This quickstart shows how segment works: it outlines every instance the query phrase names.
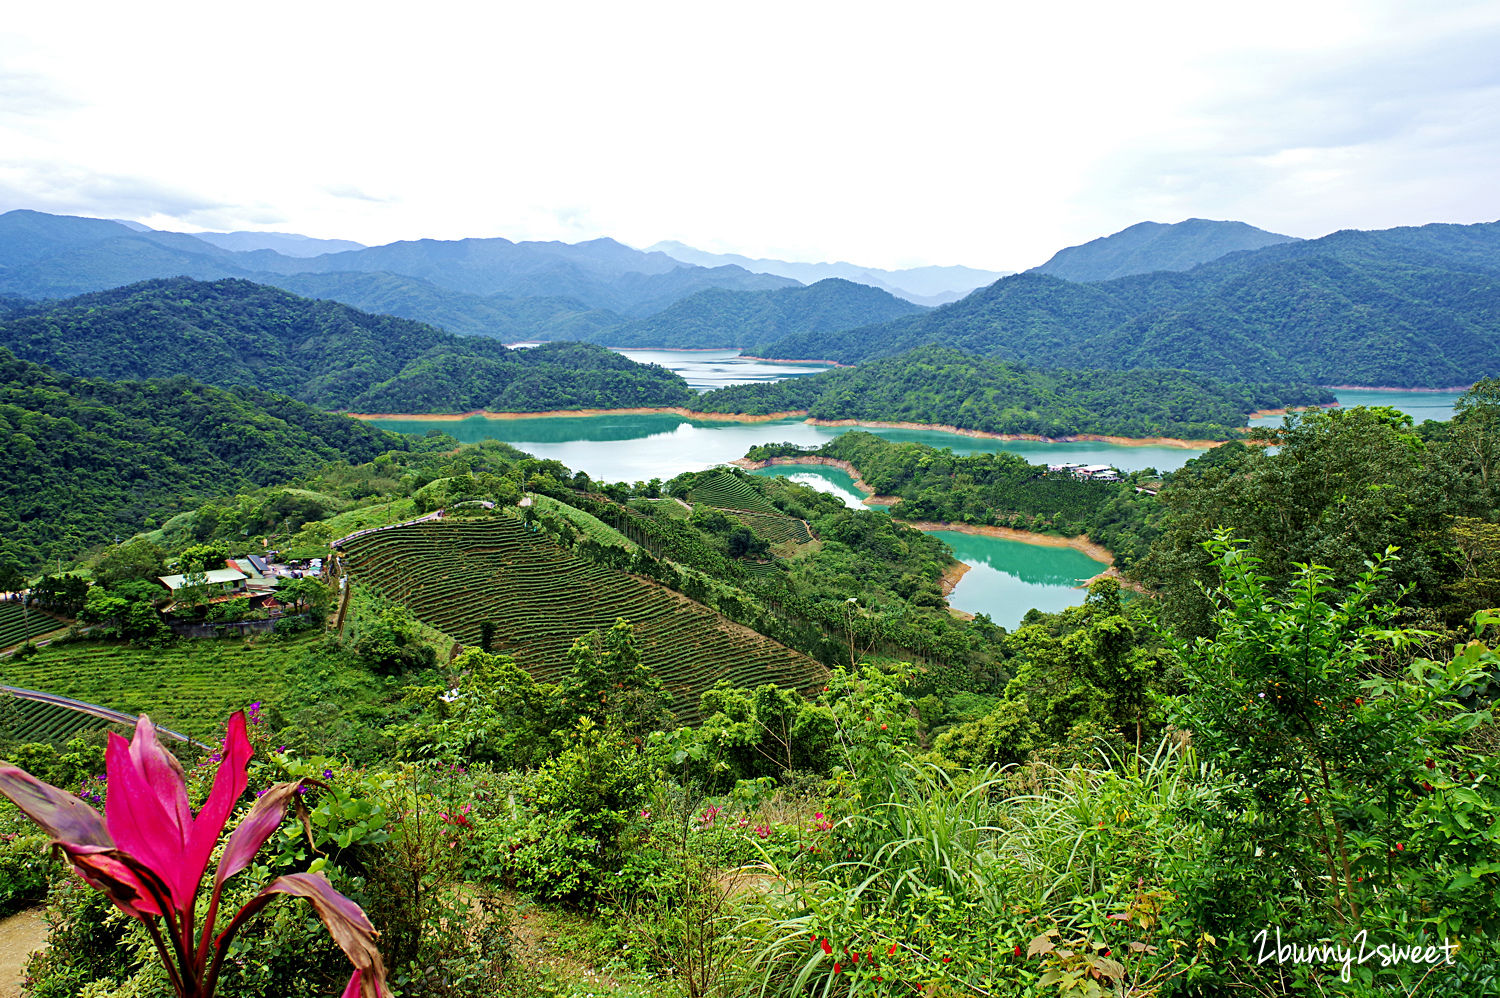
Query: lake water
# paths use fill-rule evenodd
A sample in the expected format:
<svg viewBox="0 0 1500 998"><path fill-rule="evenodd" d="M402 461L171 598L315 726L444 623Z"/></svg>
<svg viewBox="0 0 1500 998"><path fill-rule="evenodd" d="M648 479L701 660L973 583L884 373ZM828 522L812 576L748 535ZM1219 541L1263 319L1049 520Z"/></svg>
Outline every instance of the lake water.
<svg viewBox="0 0 1500 998"><path fill-rule="evenodd" d="M674 371L683 377L690 387L701 392L731 385L771 382L816 374L830 369L830 365L777 363L744 358L739 350L657 350L620 348L615 351L642 364L657 364Z"/></svg>
<svg viewBox="0 0 1500 998"><path fill-rule="evenodd" d="M691 420L672 414L502 419L475 417L455 421L377 420L373 424L395 431L420 434L436 428L465 442L496 438L542 458L555 459L598 480L632 482L673 476L739 458L754 444L783 441L818 447L849 429L817 427L796 419L756 423ZM1096 574L1101 566L1078 551L953 532L939 533L971 568L951 595L949 604L969 612L988 614L997 624L1013 628L1029 607L1054 610L1081 603L1083 591L1074 588L1079 580ZM990 440L932 430L870 429L887 439L922 443L967 454L1008 450L1036 463L1071 461L1086 464L1110 464L1125 470L1174 471L1202 450L1157 446L1126 446L1103 443L1050 443ZM822 365L774 363L744 359L735 351L621 350L627 357L676 369L696 390L804 376L826 369ZM1391 405L1411 413L1416 420L1451 418L1458 393L1340 391L1336 393L1343 405ZM757 474L781 474L840 496L851 508L882 508L864 506L850 476L835 467L803 466L765 469ZM1279 425L1280 416L1255 421L1261 425Z"/></svg>
<svg viewBox="0 0 1500 998"><path fill-rule="evenodd" d="M1344 407L1361 406L1390 406L1411 415L1414 421L1419 424L1426 420L1448 421L1453 417L1455 404L1463 392L1418 392L1399 390L1379 390L1375 389L1341 390L1334 391L1340 405ZM1252 426L1280 426L1283 416L1258 417L1250 421Z"/></svg>
<svg viewBox="0 0 1500 998"><path fill-rule="evenodd" d="M1078 585L1102 571L1105 566L1077 550L952 531L930 531L951 547L956 558L970 566L947 600L954 608L975 614L986 613L996 624L1013 629L1031 607L1052 613L1081 603L1086 593ZM887 506L865 505L851 475L840 468L820 465L780 465L756 470L751 474L768 477L782 475L793 481L839 497L849 508L888 511Z"/></svg>

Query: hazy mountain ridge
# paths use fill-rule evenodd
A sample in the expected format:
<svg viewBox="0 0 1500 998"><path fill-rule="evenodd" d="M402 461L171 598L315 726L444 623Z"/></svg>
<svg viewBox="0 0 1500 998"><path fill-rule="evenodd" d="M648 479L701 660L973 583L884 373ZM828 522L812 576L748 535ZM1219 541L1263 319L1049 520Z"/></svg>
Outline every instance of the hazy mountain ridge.
<svg viewBox="0 0 1500 998"><path fill-rule="evenodd" d="M1235 252L1256 250L1282 243L1298 241L1293 237L1272 233L1238 221L1221 221L1193 218L1171 224L1143 221L1113 234L1060 250L1047 261L1029 272L1046 274L1077 282L1100 281L1159 271L1184 271Z"/></svg>
<svg viewBox="0 0 1500 998"><path fill-rule="evenodd" d="M800 334L769 345L775 356L828 358L848 363L897 354L926 343L940 343L978 354L1043 366L1186 368L1233 379L1446 388L1500 372L1500 222L1465 226L1435 225L1369 232L1351 231L1229 255L1186 272L1158 272L1101 282L1077 283L1035 272L1007 277L959 302L920 316L833 334Z"/></svg>
<svg viewBox="0 0 1500 998"><path fill-rule="evenodd" d="M390 272L423 279L448 290L483 296L574 298L587 309L606 309L633 316L648 314L709 286L758 291L798 285L790 279L750 273L736 267L697 268L658 254L643 253L606 238L575 244L531 242L515 243L505 239L419 240L307 257L289 256L266 247L237 253L191 235L147 230L105 220L53 215L23 209L0 215L0 293L35 299L65 298L155 278L188 276L203 280L237 277L272 284L293 275L339 273Z"/></svg>
<svg viewBox="0 0 1500 998"><path fill-rule="evenodd" d="M756 273L765 273L788 277L809 285L828 278L837 278L878 288L913 303L932 306L957 300L977 288L992 282L1006 274L962 266L930 266L892 270L860 266L841 261L812 263L748 257L740 254L718 254L697 249L675 241L657 242L646 250L663 252L682 262L702 266L731 264Z"/></svg>

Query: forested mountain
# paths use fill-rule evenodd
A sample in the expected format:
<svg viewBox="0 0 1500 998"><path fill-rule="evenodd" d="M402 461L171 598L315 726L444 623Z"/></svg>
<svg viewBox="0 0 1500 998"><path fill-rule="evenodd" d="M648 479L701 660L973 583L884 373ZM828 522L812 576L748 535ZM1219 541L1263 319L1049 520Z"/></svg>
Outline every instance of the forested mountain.
<svg viewBox="0 0 1500 998"><path fill-rule="evenodd" d="M376 430L354 419L323 412L283 396L242 386L226 392L182 377L144 382L74 378L22 360L0 348L0 437L6 474L0 477L0 563L35 564L44 556L74 553L113 536L134 534L146 522L213 496L227 495L250 486L285 481L333 460L367 461L387 451L409 449L412 439Z"/></svg>
<svg viewBox="0 0 1500 998"><path fill-rule="evenodd" d="M734 291L715 289L699 292L654 315L587 337L614 346L677 348L739 347L753 353L761 346L793 333L835 331L922 312L922 308L875 288L841 279L826 279L808 287L798 287L769 291Z"/></svg>
<svg viewBox="0 0 1500 998"><path fill-rule="evenodd" d="M387 273L423 279L443 289L479 296L570 298L588 309L606 309L632 316L648 315L703 289L766 290L797 285L797 281L726 266L706 268L684 264L660 253L643 253L606 238L574 244L555 242L512 242L506 239L418 240L304 257L302 243L249 238L263 234L229 234L228 245L262 247L237 251L214 244L214 239L140 228L112 221L19 210L0 215L0 293L35 299L68 297L154 278L188 276L203 280L240 277L278 286L294 274ZM439 322L438 316L422 315L422 321ZM293 249L290 255L266 245Z"/></svg>
<svg viewBox="0 0 1500 998"><path fill-rule="evenodd" d="M702 395L693 405L701 411L763 413L806 410L811 417L835 420L906 421L1001 433L1032 434L1052 438L1081 434L1208 439L1228 439L1246 422L1245 415L1258 409L1320 404L1335 401L1331 392L1310 386L1227 383L1202 374L1180 371L1036 370L1009 363L976 358L947 347L923 347L900 356L777 383L730 386Z"/></svg>
<svg viewBox="0 0 1500 998"><path fill-rule="evenodd" d="M440 287L425 279L384 272L339 272L323 274L298 274L275 278L274 285L306 297L334 300L366 311L431 323L455 334L487 336L509 342L528 340L607 340L601 334L626 322L626 318L608 310L590 308L573 299L552 297L514 298L476 295Z"/></svg>
<svg viewBox="0 0 1500 998"><path fill-rule="evenodd" d="M1259 249L1297 239L1265 231L1242 222L1192 218L1173 224L1143 221L1113 234L1060 250L1044 264L1030 270L1078 282L1109 280L1115 278L1158 271L1184 271L1234 252Z"/></svg>
<svg viewBox="0 0 1500 998"><path fill-rule="evenodd" d="M185 376L223 387L247 385L287 394L303 402L328 408L380 412L461 412L481 408L528 412L555 408L675 405L694 397L681 378L657 366L641 365L595 345L563 342L532 350L512 350L489 338L455 336L419 322L365 313L337 303L303 299L282 290L235 279L207 283L179 278L153 281L83 296L0 322L0 343L26 359L80 376L116 379Z"/></svg>
<svg viewBox="0 0 1500 998"><path fill-rule="evenodd" d="M423 278L442 287L477 295L503 294L513 297L569 297L589 307L609 309L632 315L647 315L702 289L716 287L746 290L763 290L797 285L790 279L750 273L738 267L701 268L684 265L660 253L643 253L606 238L574 244L555 242L515 242L501 238L450 240L422 239L293 261L263 253L246 254L246 262L280 273L313 273L382 271Z"/></svg>
<svg viewBox="0 0 1500 998"><path fill-rule="evenodd" d="M810 284L829 278L839 278L881 289L913 303L932 306L957 300L976 288L989 284L1005 274L962 266L930 266L892 270L861 266L844 262L828 263L807 263L706 252L675 241L662 241L648 248L647 252L662 252L682 262L702 266L736 265L754 273L774 274Z"/></svg>
<svg viewBox="0 0 1500 998"><path fill-rule="evenodd" d="M764 347L772 356L832 359L849 363L900 353L923 343L943 343L972 353L1044 366L1131 368L1187 368L1237 380L1432 387L1466 384L1500 371L1500 222L1341 233L1229 256L1186 272L1162 272L1091 283L1074 283L1034 272L1005 278L957 303L918 316L835 334L797 334Z"/></svg>

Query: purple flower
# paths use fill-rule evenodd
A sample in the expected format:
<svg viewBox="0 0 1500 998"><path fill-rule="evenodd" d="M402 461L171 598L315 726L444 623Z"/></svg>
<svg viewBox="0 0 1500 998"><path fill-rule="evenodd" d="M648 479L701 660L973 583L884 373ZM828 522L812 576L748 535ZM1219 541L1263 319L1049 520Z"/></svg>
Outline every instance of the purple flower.
<svg viewBox="0 0 1500 998"><path fill-rule="evenodd" d="M334 775L333 771L330 769L325 769L322 774L325 779L332 779Z"/></svg>

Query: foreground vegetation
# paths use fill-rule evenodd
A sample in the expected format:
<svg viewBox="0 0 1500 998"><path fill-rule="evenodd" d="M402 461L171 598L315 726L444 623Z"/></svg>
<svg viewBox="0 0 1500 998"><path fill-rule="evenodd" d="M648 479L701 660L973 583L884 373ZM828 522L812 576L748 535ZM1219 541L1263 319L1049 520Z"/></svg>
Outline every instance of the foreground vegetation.
<svg viewBox="0 0 1500 998"><path fill-rule="evenodd" d="M1295 416L1276 433L1277 454L1229 445L1164 480L1157 496L1102 484L1104 503L1066 516L1103 516L1115 498L1139 503L1137 575L1158 580L1159 594L1126 601L1114 579L1099 579L1075 609L1028 616L1013 632L948 617L932 595L944 548L885 514L855 510L790 483L713 470L664 483L600 484L498 445L386 456L366 465L333 467L298 485L299 510L277 489L206 504L153 535L182 555L205 538L258 534L308 545L356 509L473 511L474 524L415 527L467 536L514 530L590 566L699 592L700 603L745 620L829 668L810 696L747 677L698 692L694 725L660 673L639 619L580 629L551 671L532 670L476 627L458 653L389 590L384 600L353 586L354 625L254 648L282 671L258 692L250 794L284 777L315 776L304 799L310 831L289 821L264 863L266 874L317 867L372 915L399 995L892 995L1487 994L1500 982L1500 735L1492 712L1500 681L1495 550L1500 413L1493 384L1481 384L1448 427L1421 427L1381 409ZM33 995L114 998L162 993L144 931L39 859L46 845L9 814L0 853L0 893L13 906L47 895L55 946L31 966ZM848 436L848 459L907 498L962 515L1032 495L1038 472ZM234 995L336 994L349 969L337 949L291 910L277 910L235 949ZM6 756L60 785L82 787L103 769L96 736L5 748ZM815 540L758 548L755 518L804 522ZM542 951L532 919L568 927L573 952ZM217 644L172 645L182 671L209 665ZM91 650L66 645L5 666L22 669ZM1351 947L1355 956L1277 954L1285 945ZM469 556L458 550L429 564L456 573ZM1070 493L1036 494L1037 511Z"/></svg>

